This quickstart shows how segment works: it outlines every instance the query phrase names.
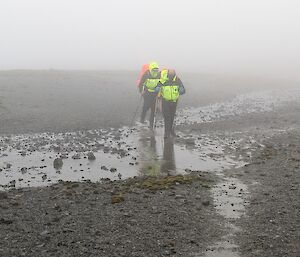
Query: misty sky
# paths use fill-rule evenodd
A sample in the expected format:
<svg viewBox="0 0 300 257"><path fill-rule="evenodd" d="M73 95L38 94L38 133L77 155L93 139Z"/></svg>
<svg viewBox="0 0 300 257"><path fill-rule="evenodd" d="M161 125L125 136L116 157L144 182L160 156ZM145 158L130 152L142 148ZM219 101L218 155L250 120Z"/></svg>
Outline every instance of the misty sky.
<svg viewBox="0 0 300 257"><path fill-rule="evenodd" d="M300 79L300 1L294 0L145 0L0 0L0 69L119 69L134 70L139 69L142 64L151 60L156 60L163 66L170 66L178 70L232 74L256 74L262 76Z"/></svg>

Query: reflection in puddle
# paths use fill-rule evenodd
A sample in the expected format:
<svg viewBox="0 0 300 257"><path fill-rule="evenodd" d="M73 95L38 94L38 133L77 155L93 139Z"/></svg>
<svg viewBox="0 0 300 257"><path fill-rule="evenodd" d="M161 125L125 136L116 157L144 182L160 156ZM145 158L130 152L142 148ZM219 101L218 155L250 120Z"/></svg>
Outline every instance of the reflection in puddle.
<svg viewBox="0 0 300 257"><path fill-rule="evenodd" d="M193 139L193 145L186 144L187 139L183 135L173 140L164 140L162 128L158 128L154 134L145 128L136 129L124 128L119 130L99 131L94 131L60 134L39 134L0 138L0 188L40 186L46 186L60 180L77 181L90 180L94 182L107 178L114 180L127 178L139 175L149 175L186 174L192 170L211 171L215 172L239 164L223 153L223 146L229 142L207 136ZM57 158L61 158L59 167L55 170L53 161ZM95 160L88 159L91 150L94 154Z"/></svg>

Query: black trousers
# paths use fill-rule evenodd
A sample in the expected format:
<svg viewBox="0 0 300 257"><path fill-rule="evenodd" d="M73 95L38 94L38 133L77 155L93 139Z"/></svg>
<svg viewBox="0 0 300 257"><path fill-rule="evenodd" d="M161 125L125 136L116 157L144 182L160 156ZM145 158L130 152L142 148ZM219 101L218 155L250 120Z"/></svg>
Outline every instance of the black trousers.
<svg viewBox="0 0 300 257"><path fill-rule="evenodd" d="M157 93L156 92L152 92L146 91L143 97L144 97L143 109L142 110L140 122L144 123L146 114L149 109L151 108L150 121L150 128L153 128L154 124L155 109L156 99Z"/></svg>
<svg viewBox="0 0 300 257"><path fill-rule="evenodd" d="M165 128L165 137L169 137L172 131L173 133L174 131L174 120L176 112L177 104L177 102L167 101L163 99L162 100L162 110L164 118Z"/></svg>

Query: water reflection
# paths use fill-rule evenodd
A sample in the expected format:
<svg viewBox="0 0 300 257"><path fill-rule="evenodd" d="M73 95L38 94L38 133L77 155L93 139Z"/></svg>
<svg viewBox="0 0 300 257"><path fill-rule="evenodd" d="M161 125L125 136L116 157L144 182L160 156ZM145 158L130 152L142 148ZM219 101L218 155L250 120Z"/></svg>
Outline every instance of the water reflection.
<svg viewBox="0 0 300 257"><path fill-rule="evenodd" d="M174 175L176 172L175 158L174 145L174 141L171 139L166 139L168 140L164 140L163 151L163 158L161 168L161 173L163 174Z"/></svg>
<svg viewBox="0 0 300 257"><path fill-rule="evenodd" d="M154 134L148 135L141 132L139 140L139 172L143 175L153 176L164 175L172 175L176 173L175 157L174 146L174 141L170 139L164 140L159 134L155 136Z"/></svg>

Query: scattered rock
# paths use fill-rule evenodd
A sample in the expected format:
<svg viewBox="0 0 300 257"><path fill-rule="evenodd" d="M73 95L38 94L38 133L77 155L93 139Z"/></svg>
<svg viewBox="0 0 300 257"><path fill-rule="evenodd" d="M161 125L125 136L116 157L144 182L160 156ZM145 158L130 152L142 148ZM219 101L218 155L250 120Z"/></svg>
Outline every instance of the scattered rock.
<svg viewBox="0 0 300 257"><path fill-rule="evenodd" d="M62 158L56 158L53 163L53 165L55 169L59 169L63 166L63 162Z"/></svg>
<svg viewBox="0 0 300 257"><path fill-rule="evenodd" d="M77 159L81 159L80 155L81 154L77 153L73 155L72 158L72 159L77 160Z"/></svg>
<svg viewBox="0 0 300 257"><path fill-rule="evenodd" d="M0 224L4 224L8 225L13 223L13 220L10 219L0 218Z"/></svg>
<svg viewBox="0 0 300 257"><path fill-rule="evenodd" d="M230 184L229 189L236 189L236 186L235 185L231 185Z"/></svg>
<svg viewBox="0 0 300 257"><path fill-rule="evenodd" d="M89 152L87 156L88 158L88 160L95 160L96 158L93 152Z"/></svg>
<svg viewBox="0 0 300 257"><path fill-rule="evenodd" d="M8 196L6 192L1 192L0 190L0 200L7 199L8 199Z"/></svg>
<svg viewBox="0 0 300 257"><path fill-rule="evenodd" d="M205 200L207 201L203 201L202 204L204 206L209 206L210 202L211 201Z"/></svg>
<svg viewBox="0 0 300 257"><path fill-rule="evenodd" d="M185 141L186 144L189 145L195 145L195 139L193 138L187 138Z"/></svg>
<svg viewBox="0 0 300 257"><path fill-rule="evenodd" d="M103 165L102 167L101 165L101 170L108 170L108 168L107 167Z"/></svg>
<svg viewBox="0 0 300 257"><path fill-rule="evenodd" d="M124 201L124 196L123 198L122 194L116 194L118 195L113 195L111 199L111 203L114 204L119 203Z"/></svg>
<svg viewBox="0 0 300 257"><path fill-rule="evenodd" d="M28 171L27 167L22 167L20 171L21 171L22 175L23 174L27 173L27 169Z"/></svg>
<svg viewBox="0 0 300 257"><path fill-rule="evenodd" d="M110 170L111 173L112 171L112 173L117 171L117 169L112 167Z"/></svg>

